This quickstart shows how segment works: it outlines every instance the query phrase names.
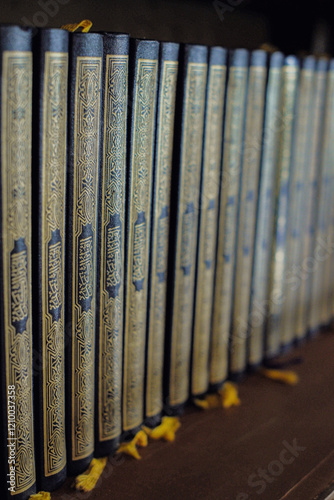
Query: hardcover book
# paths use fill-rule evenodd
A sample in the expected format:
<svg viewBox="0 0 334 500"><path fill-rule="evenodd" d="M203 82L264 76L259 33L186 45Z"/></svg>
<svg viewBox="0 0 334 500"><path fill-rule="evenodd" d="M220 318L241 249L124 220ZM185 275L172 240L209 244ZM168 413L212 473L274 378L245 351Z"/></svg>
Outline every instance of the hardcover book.
<svg viewBox="0 0 334 500"><path fill-rule="evenodd" d="M152 230L150 249L151 260L150 265L148 311L146 379L145 394L145 422L147 426L153 427L159 423L163 407L163 368L166 310L167 276L169 229L170 200L172 165L176 93L177 84L179 45L175 43L163 42L160 45L158 98L157 102L157 115L153 191L152 220L151 226Z"/></svg>
<svg viewBox="0 0 334 500"><path fill-rule="evenodd" d="M35 490L36 478L35 463L33 394L33 365L32 312L31 263L32 259L31 224L31 157L32 123L32 33L30 29L13 26L0 26L0 99L1 107L0 128L1 134L0 195L0 326L1 386L1 468L2 478L0 486L3 498L27 499Z"/></svg>
<svg viewBox="0 0 334 500"><path fill-rule="evenodd" d="M96 376L95 399L95 456L104 456L112 454L118 447L122 430L122 384L123 338L124 280L125 240L126 156L127 136L129 35L124 34L110 34L104 33L103 38L104 49L102 77L101 144L100 162L101 166L98 205L97 281L96 334Z"/></svg>
<svg viewBox="0 0 334 500"><path fill-rule="evenodd" d="M182 49L180 67L180 83L177 97L173 171L171 201L171 235L169 251L169 277L167 310L165 374L165 397L166 411L173 415L181 412L189 397L190 381L190 367L195 275L198 218L199 196L202 156L203 132L207 74L207 61L208 49L200 45L184 45Z"/></svg>
<svg viewBox="0 0 334 500"><path fill-rule="evenodd" d="M69 338L66 347L67 405L66 409L67 429L67 458L69 473L75 475L85 470L90 464L94 450L95 343L96 301L96 263L98 192L100 152L101 98L101 80L103 57L103 38L101 34L85 33L73 33L70 38L69 99L68 130L68 182L66 246L66 289L67 293L66 306L66 334Z"/></svg>
<svg viewBox="0 0 334 500"><path fill-rule="evenodd" d="M249 328L248 362L251 367L256 367L261 364L264 352L264 333L268 307L267 300L269 289L269 281L274 220L276 171L277 167L280 130L283 124L282 117L280 112L281 98L282 66L284 58L283 54L275 51L270 58L266 96L264 130L258 200L254 249L254 256L250 304L250 310L248 322Z"/></svg>
<svg viewBox="0 0 334 500"><path fill-rule="evenodd" d="M327 290L328 277L324 273L326 263L332 251L328 250L328 242L326 244L328 229L328 214L330 214L330 200L327 196L327 191L330 184L330 178L333 169L332 158L329 156L328 145L331 135L331 102L333 98L333 89L330 83L329 61L321 60L323 64L322 69L325 75L325 82L323 91L325 95L320 125L320 141L317 161L319 164L319 168L317 178L318 182L317 205L317 213L315 217L314 238L312 252L314 258L316 262L316 266L312 275L311 296L310 325L310 330L313 331L327 325L328 321L325 305L325 294ZM323 247L327 245L327 249Z"/></svg>
<svg viewBox="0 0 334 500"><path fill-rule="evenodd" d="M312 300L312 287L313 273L317 265L314 253L315 233L318 211L319 179L321 175L321 150L323 126L325 109L326 86L327 72L327 60L321 57L316 64L313 85L312 133L310 140L310 147L309 154L310 160L307 170L307 178L306 191L307 205L305 209L305 224L303 244L304 249L303 258L303 267L306 275L301 288L301 302L304 307L302 309L302 326L298 331L298 335L297 340L300 340L306 336L308 332L317 330L318 325L311 323L311 319L310 315Z"/></svg>
<svg viewBox="0 0 334 500"><path fill-rule="evenodd" d="M249 310L251 283L254 249L254 239L258 193L259 176L263 135L263 126L265 95L267 75L267 54L263 51L258 50L251 53L250 62L245 123L245 135L243 145L243 152L239 209L238 229L236 252L236 263L233 312L231 330L230 373L237 378L245 371L247 364L247 341L249 333Z"/></svg>
<svg viewBox="0 0 334 500"><path fill-rule="evenodd" d="M328 325L332 323L334 318L334 258L333 254L334 238L334 173L332 167L332 158L334 158L334 142L332 138L334 135L334 60L332 59L329 65L327 88L326 115L326 132L324 136L323 151L323 161L328 174L328 180L326 183L326 189L324 199L324 208L326 212L326 233L325 238L328 243L326 259L324 263L323 276L323 295L322 318L322 323Z"/></svg>
<svg viewBox="0 0 334 500"><path fill-rule="evenodd" d="M210 385L213 390L219 388L228 376L228 370L229 348L231 321L237 229L237 214L239 198L240 182L242 163L242 147L243 143L249 56L248 51L241 49L236 49L230 56L224 130L222 174L220 193L220 207L218 229L218 239L216 273L214 296L213 320L210 353Z"/></svg>
<svg viewBox="0 0 334 500"><path fill-rule="evenodd" d="M51 491L57 488L66 478L65 406L65 219L66 183L68 58L68 32L58 29L41 29L34 39L34 94L33 121L35 129L33 140L33 176L32 180L33 220L37 222L33 226L33 287L34 337L35 395L35 429L40 435L40 439L36 440L36 464L38 489Z"/></svg>
<svg viewBox="0 0 334 500"><path fill-rule="evenodd" d="M297 104L292 158L291 177L289 189L289 198L286 249L286 270L284 288L283 325L282 332L282 345L286 350L294 340L297 334L297 316L299 305L300 290L302 285L302 280L300 272L305 264L300 257L304 251L303 239L305 232L305 212L307 208L308 198L305 194L305 181L309 169L310 145L311 141L312 125L311 121L313 101L312 97L315 62L315 57L309 56L303 60L300 75L299 87L297 97Z"/></svg>
<svg viewBox="0 0 334 500"><path fill-rule="evenodd" d="M212 322L213 298L217 236L217 231L219 200L219 191L221 175L221 166L223 131L223 117L225 100L227 50L219 47L211 47L209 56L206 104L204 123L204 133L202 177L200 191L199 224L198 234L197 267L195 286L195 295L191 379L191 395L200 395L207 392L209 384L209 358L210 338Z"/></svg>
<svg viewBox="0 0 334 500"><path fill-rule="evenodd" d="M148 40L132 40L130 46L130 94L131 112L129 118L128 164L127 181L127 214L126 247L124 360L123 373L123 439L131 438L139 429L144 419L144 385L147 315L148 282L149 276L149 259L151 216L151 203L153 172L153 161L155 128L159 46L159 42Z"/></svg>
<svg viewBox="0 0 334 500"><path fill-rule="evenodd" d="M291 166L291 157L293 138L297 89L299 74L299 63L296 57L292 56L285 57L282 73L282 100L281 109L283 122L280 133L279 153L277 170L276 189L276 196L275 217L269 292L268 298L269 304L266 331L265 360L269 360L279 354L281 346L282 330L282 315L284 299L284 286L286 251L286 233L288 213L288 202L289 186Z"/></svg>

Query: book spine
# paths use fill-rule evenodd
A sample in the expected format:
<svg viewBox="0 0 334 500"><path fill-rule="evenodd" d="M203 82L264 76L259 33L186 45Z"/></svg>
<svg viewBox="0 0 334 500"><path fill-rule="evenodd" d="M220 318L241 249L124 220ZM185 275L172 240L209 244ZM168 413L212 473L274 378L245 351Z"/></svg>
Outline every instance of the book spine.
<svg viewBox="0 0 334 500"><path fill-rule="evenodd" d="M200 203L198 241L197 267L195 295L191 379L191 395L201 395L207 391L209 384L209 354L212 317L216 250L219 192L221 173L221 164L223 129L223 117L225 100L227 51L219 47L212 47L210 50L208 70L208 78L204 127L203 163L200 193Z"/></svg>
<svg viewBox="0 0 334 500"><path fill-rule="evenodd" d="M190 377L191 334L192 330L197 237L199 193L200 183L207 70L207 48L199 45L184 45L182 53L182 64L180 77L179 99L177 103L175 140L175 152L173 168L172 193L173 206L172 221L173 232L170 249L169 300L167 312L168 320L166 334L166 360L165 399L167 411L171 413L180 413L189 396Z"/></svg>
<svg viewBox="0 0 334 500"><path fill-rule="evenodd" d="M166 304L169 225L171 180L176 93L178 70L178 63L179 45L174 43L160 43L159 78L155 148L155 159L153 193L152 220L152 232L150 250L151 259L150 268L148 311L148 328L145 399L145 416L147 425L155 426L159 421L163 405L163 368Z"/></svg>
<svg viewBox="0 0 334 500"><path fill-rule="evenodd" d="M239 376L245 371L247 363L247 340L249 332L249 312L252 269L254 250L254 239L261 155L263 139L263 126L265 94L267 75L267 57L265 52L258 50L251 53L246 111L245 134L243 146L243 153L240 196L239 205L239 214L236 253L236 263L233 312L231 330L230 371L233 376Z"/></svg>
<svg viewBox="0 0 334 500"><path fill-rule="evenodd" d="M327 89L329 61L326 59L319 59L318 64L318 70L323 76L324 80L322 83L322 102L320 122L319 143L316 159L318 167L317 180L318 184L316 198L314 220L314 229L312 247L312 254L316 264L311 277L312 281L310 294L311 296L311 305L309 323L310 332L315 331L325 325L326 322L322 320L323 304L323 292L325 288L325 277L322 272L327 255L324 256L324 251L323 247L326 235L326 214L328 211L328 206L324 205L326 198L326 186L329 180L326 163L324 161L324 153L323 148L326 143L326 139L330 140L328 136L328 121L330 108L327 97Z"/></svg>
<svg viewBox="0 0 334 500"><path fill-rule="evenodd" d="M35 379L35 427L42 439L36 440L36 464L38 484L38 489L51 491L56 489L66 478L65 408L65 288L65 221L66 175L67 98L68 76L68 32L59 29L46 29L39 32L35 39L36 45L34 49L34 92L33 121L38 131L34 136L33 147L33 183L32 187L33 209L33 219L39 223L33 226L33 241L34 257L33 262L34 312L34 343L35 365L38 369Z"/></svg>
<svg viewBox="0 0 334 500"><path fill-rule="evenodd" d="M104 34L104 50L102 84L102 109L101 116L102 126L100 162L101 166L98 205L97 287L96 330L96 357L95 422L95 456L104 456L112 454L118 447L122 430L122 379L124 284L125 235L126 152L128 97L128 78L129 36L125 34Z"/></svg>
<svg viewBox="0 0 334 500"><path fill-rule="evenodd" d="M307 182L307 198L305 230L303 243L304 247L303 266L306 276L302 283L301 294L301 299L303 306L303 325L301 333L298 339L304 338L312 326L312 331L317 330L317 326L310 323L311 318L310 314L312 301L312 279L315 268L317 264L314 260L314 249L315 231L318 209L318 194L319 184L318 180L321 175L320 165L321 137L324 117L325 91L327 72L325 67L327 62L323 59L319 59L316 64L314 77L313 94L312 125L312 133L310 149L310 161L308 169Z"/></svg>
<svg viewBox="0 0 334 500"><path fill-rule="evenodd" d="M305 181L308 164L310 137L312 133L311 119L312 103L312 95L315 61L314 57L310 56L303 60L297 99L297 103L292 160L291 177L289 189L289 204L288 211L286 251L286 270L284 288L283 323L281 342L283 349L287 349L292 343L297 335L297 314L301 283L300 272L300 255L303 250L302 239L305 229L305 219L304 215L307 202L305 195Z"/></svg>
<svg viewBox="0 0 334 500"><path fill-rule="evenodd" d="M280 135L280 143L277 172L276 195L275 220L271 267L269 294L268 298L269 302L268 319L266 327L266 335L265 358L269 359L278 354L280 350L281 342L282 317L284 277L285 273L286 241L286 232L288 212L288 202L289 186L291 163L291 153L292 147L296 97L299 74L299 64L297 58L293 56L289 56L284 60L282 86L282 115L283 123Z"/></svg>
<svg viewBox="0 0 334 500"><path fill-rule="evenodd" d="M144 384L145 362L149 260L150 226L151 220L151 190L153 174L153 161L158 67L159 43L155 41L132 40L130 96L132 107L129 125L129 150L127 224L125 295L125 327L124 350L123 383L123 424L124 440L131 436L138 430L144 419Z"/></svg>
<svg viewBox="0 0 334 500"><path fill-rule="evenodd" d="M240 181L242 162L242 149L248 73L248 50L238 49L231 54L228 78L227 99L224 131L222 175L220 191L220 204L218 228L218 239L216 273L214 296L212 333L210 351L210 385L214 388L219 387L227 377L228 370L229 344L232 306L235 252L237 229L237 211L239 196Z"/></svg>
<svg viewBox="0 0 334 500"><path fill-rule="evenodd" d="M35 490L36 477L35 466L33 395L32 334L32 312L31 267L32 254L31 241L31 153L32 119L32 33L30 29L25 29L15 26L0 26L0 48L1 52L0 73L0 100L1 104L0 127L1 132L0 197L0 280L1 292L0 296L1 346L1 444L3 460L1 488L4 498L27 499Z"/></svg>
<svg viewBox="0 0 334 500"><path fill-rule="evenodd" d="M324 309L325 321L329 324L333 322L334 314L334 259L333 255L334 243L334 172L332 166L332 159L334 156L334 142L332 139L334 132L334 62L333 58L330 62L328 77L327 97L328 120L327 131L324 144L324 161L327 166L329 174L329 178L327 186L326 197L324 204L327 209L327 229L326 238L328 245L326 248L328 255L324 267L324 292L326 295L324 298Z"/></svg>
<svg viewBox="0 0 334 500"><path fill-rule="evenodd" d="M66 327L69 338L66 355L67 405L67 450L69 474L75 475L86 469L90 463L94 450L94 410L95 340L96 301L96 250L99 158L101 95L101 79L103 48L103 40L101 34L71 34L70 57L69 102L68 186L66 267L67 313Z"/></svg>
<svg viewBox="0 0 334 500"><path fill-rule="evenodd" d="M282 125L282 118L280 114L280 107L283 55L279 51L271 56L268 75L268 82L267 86L263 144L258 201L256 231L255 235L253 271L251 289L251 300L249 318L249 347L248 362L251 367L256 367L262 363L264 348L264 330L267 314L267 301L269 282L270 263L274 216L275 198L274 200L277 162L280 130Z"/></svg>

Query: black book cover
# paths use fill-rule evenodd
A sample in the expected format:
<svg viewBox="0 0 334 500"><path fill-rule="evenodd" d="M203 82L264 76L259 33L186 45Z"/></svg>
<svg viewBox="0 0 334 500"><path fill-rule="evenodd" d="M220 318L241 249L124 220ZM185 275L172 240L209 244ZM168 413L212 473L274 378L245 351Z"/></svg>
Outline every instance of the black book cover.
<svg viewBox="0 0 334 500"><path fill-rule="evenodd" d="M207 47L199 45L184 45L181 51L179 81L177 93L171 199L171 222L167 302L165 356L165 411L169 414L179 414L189 397L191 344L193 312L199 200L202 154L208 51Z"/></svg>
<svg viewBox="0 0 334 500"><path fill-rule="evenodd" d="M32 125L32 35L31 29L25 29L15 26L0 26L0 92L1 114L0 120L1 140L0 186L0 345L1 367L1 425L0 429L1 449L1 473L0 490L3 498L27 499L36 489L33 400L32 325L31 261L32 257L31 238L31 147Z"/></svg>
<svg viewBox="0 0 334 500"><path fill-rule="evenodd" d="M155 143L155 159L153 189L153 197L151 230L149 292L148 307L147 348L145 400L145 422L147 426L153 427L159 424L163 407L163 367L167 282L170 200L174 128L176 91L177 83L179 44L166 42L160 44L159 77L157 108L157 119Z"/></svg>
<svg viewBox="0 0 334 500"><path fill-rule="evenodd" d="M148 40L131 40L130 49L129 80L129 114L128 127L129 134L128 149L126 239L125 302L124 356L123 375L123 438L127 439L134 435L142 424L144 417L144 388L146 333L147 305L149 262L149 252L153 164L156 98L157 88L159 42Z"/></svg>
<svg viewBox="0 0 334 500"><path fill-rule="evenodd" d="M33 275L34 352L35 422L35 429L41 438L36 440L36 465L38 490L54 491L66 478L65 405L65 225L66 177L67 101L68 77L68 32L58 29L46 29L40 31L34 38L34 89L33 122L34 126L32 172L33 225L32 229L33 251L34 258L32 263Z"/></svg>
<svg viewBox="0 0 334 500"><path fill-rule="evenodd" d="M103 35L93 33L81 34L74 33L70 37L69 94L68 133L67 218L66 245L66 379L66 419L68 472L72 475L80 473L88 467L93 456L94 449L95 347L96 299L96 257L99 161L100 151L101 107L101 86L103 55Z"/></svg>
<svg viewBox="0 0 334 500"><path fill-rule="evenodd" d="M129 36L125 34L107 34L103 36L104 43L103 74L102 73L101 152L100 162L101 166L98 208L97 290L96 329L96 377L95 400L95 456L104 456L114 453L118 447L122 430L121 410L122 406L122 370L124 289L125 215L126 159L128 99L128 70Z"/></svg>

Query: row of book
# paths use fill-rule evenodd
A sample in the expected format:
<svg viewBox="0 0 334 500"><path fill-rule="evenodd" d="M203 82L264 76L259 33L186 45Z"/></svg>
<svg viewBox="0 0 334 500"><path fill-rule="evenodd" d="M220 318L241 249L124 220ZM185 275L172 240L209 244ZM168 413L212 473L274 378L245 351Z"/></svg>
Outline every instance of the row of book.
<svg viewBox="0 0 334 500"><path fill-rule="evenodd" d="M334 182L334 61L324 58L285 56L279 52L249 51L131 39L126 34L74 33L56 29L33 30L16 26L0 26L1 73L0 267L1 373L1 469L3 494L25 499L37 489L55 490L67 476L84 472L93 458L113 454L121 442L132 439L143 423L152 428L160 423L162 415L179 415L188 401L220 388L223 382L270 362L283 351L332 320L334 312Z"/></svg>

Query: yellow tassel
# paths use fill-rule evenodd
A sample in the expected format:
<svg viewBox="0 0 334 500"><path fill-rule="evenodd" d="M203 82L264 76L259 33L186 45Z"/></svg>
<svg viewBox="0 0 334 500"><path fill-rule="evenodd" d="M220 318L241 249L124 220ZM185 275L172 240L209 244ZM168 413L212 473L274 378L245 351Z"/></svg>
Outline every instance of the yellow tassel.
<svg viewBox="0 0 334 500"><path fill-rule="evenodd" d="M211 409L210 408L209 404L207 400L208 399L203 399L195 398L194 397L193 402L196 406L205 410Z"/></svg>
<svg viewBox="0 0 334 500"><path fill-rule="evenodd" d="M156 440L163 439L166 441L173 442L175 439L175 435L176 431L180 428L181 424L178 417L171 417L166 416L162 418L162 423L153 429L147 427L143 427L145 431L151 439Z"/></svg>
<svg viewBox="0 0 334 500"><path fill-rule="evenodd" d="M233 406L240 406L241 402L238 396L237 386L231 382L225 382L222 388L217 393L213 394L207 394L204 399L200 399L196 398L194 400L195 405L205 410L223 407L224 408L229 408Z"/></svg>
<svg viewBox="0 0 334 500"><path fill-rule="evenodd" d="M146 447L148 443L146 433L142 430L140 430L132 440L133 441L122 443L116 453L118 454L123 453L131 456L136 459L141 459L141 457L138 452L136 446L142 447Z"/></svg>
<svg viewBox="0 0 334 500"><path fill-rule="evenodd" d="M75 489L79 491L88 492L93 490L103 471L106 465L108 459L105 456L104 458L92 459L89 468L83 474L79 475L75 479Z"/></svg>
<svg viewBox="0 0 334 500"><path fill-rule="evenodd" d="M77 29L82 28L82 32L85 33L89 32L92 26L92 22L89 20L82 20L80 23L68 24L61 26L61 30L62 29L72 32L75 32Z"/></svg>
<svg viewBox="0 0 334 500"><path fill-rule="evenodd" d="M195 398L193 401L195 405L205 410L211 409L218 408L222 406L221 397L219 393L214 393L216 394L207 394L204 399Z"/></svg>
<svg viewBox="0 0 334 500"><path fill-rule="evenodd" d="M222 406L225 408L229 408L233 406L239 406L241 403L240 399L239 399L237 386L231 382L225 382L222 388L219 392L221 396L222 400Z"/></svg>
<svg viewBox="0 0 334 500"><path fill-rule="evenodd" d="M281 382L288 385L295 385L299 382L299 378L295 371L282 370L274 369L261 368L259 371L260 375L261 374L265 377L275 381Z"/></svg>
<svg viewBox="0 0 334 500"><path fill-rule="evenodd" d="M29 500L49 500L51 499L51 495L49 492L41 491L35 494L30 495Z"/></svg>

